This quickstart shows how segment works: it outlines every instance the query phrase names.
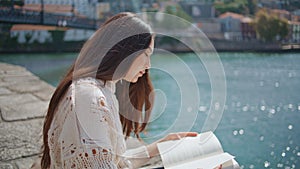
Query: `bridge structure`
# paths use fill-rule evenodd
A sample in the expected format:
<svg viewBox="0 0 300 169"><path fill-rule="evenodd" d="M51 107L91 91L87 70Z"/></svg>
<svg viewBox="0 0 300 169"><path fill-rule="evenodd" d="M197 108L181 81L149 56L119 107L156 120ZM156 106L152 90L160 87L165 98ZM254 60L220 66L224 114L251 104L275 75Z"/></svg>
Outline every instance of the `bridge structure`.
<svg viewBox="0 0 300 169"><path fill-rule="evenodd" d="M21 8L5 7L0 7L0 23L15 24L23 24L40 25L53 26L65 28L75 28L80 29L97 30L104 21L104 19L93 19L82 16L71 15L67 15L54 13L46 12L42 9L39 11L25 9Z"/></svg>

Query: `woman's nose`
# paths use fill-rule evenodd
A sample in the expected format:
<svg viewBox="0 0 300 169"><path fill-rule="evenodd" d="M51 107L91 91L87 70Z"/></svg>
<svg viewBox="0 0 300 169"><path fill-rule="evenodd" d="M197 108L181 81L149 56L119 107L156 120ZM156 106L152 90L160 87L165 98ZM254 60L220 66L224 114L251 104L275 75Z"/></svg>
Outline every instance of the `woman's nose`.
<svg viewBox="0 0 300 169"><path fill-rule="evenodd" d="M151 68L151 63L150 59L151 58L147 59L145 67L147 69Z"/></svg>

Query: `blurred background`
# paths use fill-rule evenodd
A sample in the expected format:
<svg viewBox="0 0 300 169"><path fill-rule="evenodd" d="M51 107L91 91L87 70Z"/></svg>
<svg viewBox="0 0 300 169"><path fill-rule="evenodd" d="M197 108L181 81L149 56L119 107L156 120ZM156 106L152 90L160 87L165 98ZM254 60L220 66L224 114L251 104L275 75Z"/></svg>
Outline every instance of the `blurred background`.
<svg viewBox="0 0 300 169"><path fill-rule="evenodd" d="M83 44L107 18L122 11L141 12L163 12L181 17L190 22L205 34L217 51L223 64L227 83L227 95L224 113L221 121L215 133L222 143L224 150L236 156L236 159L242 168L300 168L300 66L300 0L294 0L133 0L124 1L119 0L0 0L0 62L21 65L55 87L69 66L76 58ZM197 118L192 130L200 132L211 103L211 86L205 66L201 65L195 54L177 40L159 35L156 38L156 48L167 50L174 53L187 64L197 78L201 100ZM164 72L155 69L150 71L155 88L164 92L167 102L164 113L151 123L143 137L150 138L166 130L170 124L177 116L176 112L181 101L179 90L175 80ZM163 64L176 68L176 60L171 54L155 52L152 58L152 66ZM191 38L192 31L180 36L187 38ZM180 69L176 69L178 74L185 74ZM160 110L157 102L155 110ZM147 138L146 142L154 141Z"/></svg>

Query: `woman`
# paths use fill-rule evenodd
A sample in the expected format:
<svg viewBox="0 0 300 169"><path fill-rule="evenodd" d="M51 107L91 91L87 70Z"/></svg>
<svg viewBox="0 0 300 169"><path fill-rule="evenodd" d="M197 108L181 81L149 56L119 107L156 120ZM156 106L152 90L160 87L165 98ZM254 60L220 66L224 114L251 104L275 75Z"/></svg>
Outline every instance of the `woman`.
<svg viewBox="0 0 300 169"><path fill-rule="evenodd" d="M76 61L59 84L51 98L43 129L43 136L44 150L42 156L41 165L43 169L52 168L137 168L152 157L158 154L157 143L168 140L175 140L187 136L196 136L198 133L190 132L171 134L149 145L130 150L126 150L125 139L133 133L139 139L139 133L145 129L153 106L153 89L148 70L150 67L150 57L154 48L154 38L150 27L138 17L130 13L121 13L106 21L84 45Z"/></svg>

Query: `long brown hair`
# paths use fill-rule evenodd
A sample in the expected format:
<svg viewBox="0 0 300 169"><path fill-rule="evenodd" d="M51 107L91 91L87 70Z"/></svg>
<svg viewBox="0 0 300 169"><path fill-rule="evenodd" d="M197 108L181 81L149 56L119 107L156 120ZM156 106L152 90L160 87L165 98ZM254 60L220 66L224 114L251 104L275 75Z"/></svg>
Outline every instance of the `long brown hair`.
<svg viewBox="0 0 300 169"><path fill-rule="evenodd" d="M131 13L121 13L114 16L105 22L84 45L80 52L76 62L73 63L63 79L59 83L50 101L43 128L43 151L41 163L42 168L45 169L49 168L51 160L50 159L48 140L48 132L57 110L57 107L71 84L73 79L74 80L85 77L91 77L105 81L118 80L123 78L129 69L134 59L148 48L153 37L151 29L148 25L135 15ZM116 83L116 96L119 102L119 112L124 134L127 138L133 132L139 139L139 133L144 130L149 119L153 104L153 97L151 94L153 89L148 70L145 71L147 72L134 83L127 82L122 80Z"/></svg>

